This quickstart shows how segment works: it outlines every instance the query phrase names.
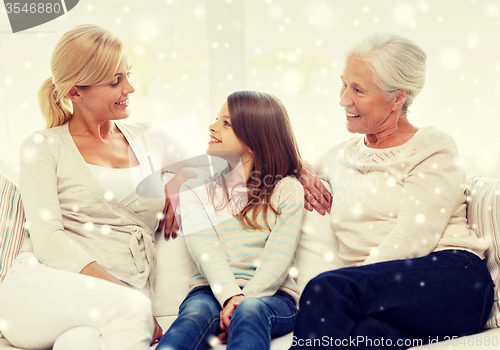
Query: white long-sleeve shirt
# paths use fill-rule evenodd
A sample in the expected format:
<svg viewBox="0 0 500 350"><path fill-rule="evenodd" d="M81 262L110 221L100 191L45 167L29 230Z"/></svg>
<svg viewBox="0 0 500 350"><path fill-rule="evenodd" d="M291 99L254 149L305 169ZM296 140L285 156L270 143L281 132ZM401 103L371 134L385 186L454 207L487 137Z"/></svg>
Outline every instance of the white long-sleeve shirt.
<svg viewBox="0 0 500 350"><path fill-rule="evenodd" d="M479 239L475 233L469 229L466 218L466 198L464 192L466 179L454 140L447 134L433 127L420 128L410 140L400 146L382 149L368 148L364 142L364 137L356 137L342 143L326 153L318 162L317 169L331 183L333 199L330 219L332 228L339 240L340 247L339 254L347 266L352 266L393 260L419 257L427 255L432 252L448 249L463 249L474 253L481 257L487 248L486 242Z"/></svg>

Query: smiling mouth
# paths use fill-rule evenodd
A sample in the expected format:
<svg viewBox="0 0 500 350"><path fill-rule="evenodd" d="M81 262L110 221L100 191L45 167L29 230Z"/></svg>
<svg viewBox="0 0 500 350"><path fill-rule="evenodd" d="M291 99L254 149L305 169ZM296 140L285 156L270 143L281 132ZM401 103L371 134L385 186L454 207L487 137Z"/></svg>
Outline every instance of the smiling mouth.
<svg viewBox="0 0 500 350"><path fill-rule="evenodd" d="M347 117L359 117L360 115L353 114L351 113L346 113L348 112L345 113Z"/></svg>
<svg viewBox="0 0 500 350"><path fill-rule="evenodd" d="M122 105L128 105L129 101L129 99L127 99L125 100L120 102L116 102L115 104Z"/></svg>
<svg viewBox="0 0 500 350"><path fill-rule="evenodd" d="M212 136L210 136L210 142L214 142L219 143L222 142L216 138Z"/></svg>

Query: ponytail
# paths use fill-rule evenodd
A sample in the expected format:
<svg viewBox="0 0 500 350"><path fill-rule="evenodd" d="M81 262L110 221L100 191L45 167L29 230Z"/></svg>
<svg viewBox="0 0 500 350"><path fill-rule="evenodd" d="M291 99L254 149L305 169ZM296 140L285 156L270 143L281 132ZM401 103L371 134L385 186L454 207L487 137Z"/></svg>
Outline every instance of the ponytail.
<svg viewBox="0 0 500 350"><path fill-rule="evenodd" d="M71 119L73 108L70 100L65 96L57 96L59 95L54 84L53 83L52 78L47 78L41 86L38 92L38 101L41 112L46 124L46 128L56 127L66 123Z"/></svg>

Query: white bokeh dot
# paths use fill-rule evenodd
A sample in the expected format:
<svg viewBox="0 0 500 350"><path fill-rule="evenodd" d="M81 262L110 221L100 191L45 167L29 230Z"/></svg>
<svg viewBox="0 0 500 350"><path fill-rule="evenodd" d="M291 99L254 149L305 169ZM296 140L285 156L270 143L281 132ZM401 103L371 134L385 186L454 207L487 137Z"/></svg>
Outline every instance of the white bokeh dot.
<svg viewBox="0 0 500 350"><path fill-rule="evenodd" d="M52 215L51 211L45 208L39 211L39 217L44 221L50 221L52 219Z"/></svg>
<svg viewBox="0 0 500 350"><path fill-rule="evenodd" d="M221 285L217 283L218 284L214 284L212 288L213 292L215 293L213 294L218 294L222 291L222 287Z"/></svg>
<svg viewBox="0 0 500 350"><path fill-rule="evenodd" d="M329 252L324 253L324 260L328 262L329 262L333 261L334 257L334 256L333 252L327 251Z"/></svg>
<svg viewBox="0 0 500 350"><path fill-rule="evenodd" d="M90 310L89 308L89 315L91 319L98 320L101 314L99 310L95 308L91 308Z"/></svg>
<svg viewBox="0 0 500 350"><path fill-rule="evenodd" d="M201 18L205 16L205 8L202 6L196 6L193 11L193 15L198 18Z"/></svg>
<svg viewBox="0 0 500 350"><path fill-rule="evenodd" d="M114 196L113 192L108 190L109 191L105 191L104 195L104 199L107 201L109 201L113 200Z"/></svg>
<svg viewBox="0 0 500 350"><path fill-rule="evenodd" d="M90 222L86 222L83 226L84 230L89 231L89 232L93 230L94 228L94 223Z"/></svg>
<svg viewBox="0 0 500 350"><path fill-rule="evenodd" d="M396 179L393 177L389 177L386 181L387 188L388 187L394 187L396 184Z"/></svg>
<svg viewBox="0 0 500 350"><path fill-rule="evenodd" d="M380 251L378 247L374 247L370 249L370 256L377 257L380 255Z"/></svg>
<svg viewBox="0 0 500 350"><path fill-rule="evenodd" d="M415 222L418 224L423 224L425 221L425 216L422 214L417 214L415 218Z"/></svg>
<svg viewBox="0 0 500 350"><path fill-rule="evenodd" d="M494 18L498 16L500 12L500 11L499 7L495 4L489 4L486 8L486 15L491 18Z"/></svg>
<svg viewBox="0 0 500 350"><path fill-rule="evenodd" d="M429 3L426 1L418 1L416 7L417 5L417 9L422 12L425 13L429 11L430 7Z"/></svg>
<svg viewBox="0 0 500 350"><path fill-rule="evenodd" d="M109 235L111 232L111 227L108 225L103 225L101 228L101 233L104 235Z"/></svg>

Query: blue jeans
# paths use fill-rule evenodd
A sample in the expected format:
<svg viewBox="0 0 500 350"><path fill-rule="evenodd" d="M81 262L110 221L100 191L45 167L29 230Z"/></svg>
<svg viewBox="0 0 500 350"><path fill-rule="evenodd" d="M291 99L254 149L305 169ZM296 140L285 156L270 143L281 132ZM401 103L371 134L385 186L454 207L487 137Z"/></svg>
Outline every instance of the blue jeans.
<svg viewBox="0 0 500 350"><path fill-rule="evenodd" d="M357 267L345 268L321 274L309 282L301 296L291 349L325 349L330 348L351 349L406 349L412 346L450 339L454 336L462 336L476 333L482 330L488 318L492 306L494 285L484 262L474 254L461 250L445 250L420 258L392 261Z"/></svg>
<svg viewBox="0 0 500 350"><path fill-rule="evenodd" d="M278 337L293 331L297 310L295 300L287 293L279 291L273 296L258 298L246 298L238 305L232 315L228 332L227 349L243 350L247 349L258 350L269 350L271 338ZM206 348L211 337L220 334L219 323L220 319L219 315L221 308L219 303L208 286L194 288L180 305L179 316L159 342L157 350L202 350Z"/></svg>

